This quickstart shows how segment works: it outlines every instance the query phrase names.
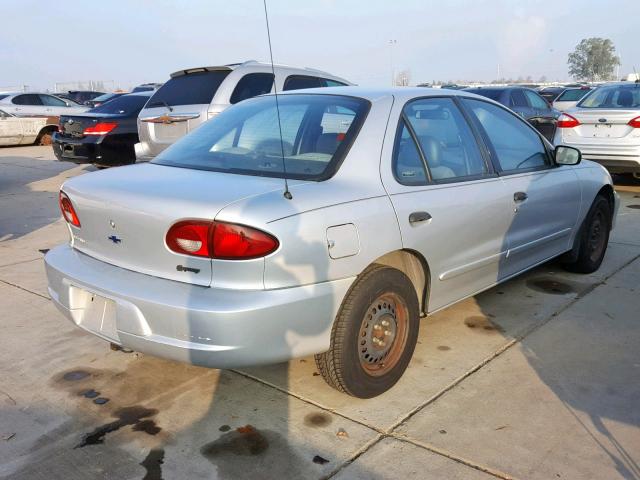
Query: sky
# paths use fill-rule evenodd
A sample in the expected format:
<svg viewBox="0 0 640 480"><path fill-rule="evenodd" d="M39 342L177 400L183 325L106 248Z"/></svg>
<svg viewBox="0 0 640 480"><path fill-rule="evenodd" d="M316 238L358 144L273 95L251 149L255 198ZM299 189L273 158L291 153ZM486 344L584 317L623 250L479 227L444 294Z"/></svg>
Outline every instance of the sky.
<svg viewBox="0 0 640 480"><path fill-rule="evenodd" d="M611 38L621 58L620 76L632 73L634 65L640 72L640 43L638 39L640 0L564 0L560 1L514 0L268 0L274 62L318 68L365 86L391 85L392 72L409 70L412 84L434 81L465 80L490 81L499 77L568 80L566 57L582 38L597 36ZM143 82L164 82L172 72L183 68L231 63L252 59L268 61L269 55L262 0L120 0L96 1L62 0L47 4L39 0L1 0L2 21L0 32L0 87L27 85L31 89L54 89L56 82L104 81L115 87L127 88Z"/></svg>

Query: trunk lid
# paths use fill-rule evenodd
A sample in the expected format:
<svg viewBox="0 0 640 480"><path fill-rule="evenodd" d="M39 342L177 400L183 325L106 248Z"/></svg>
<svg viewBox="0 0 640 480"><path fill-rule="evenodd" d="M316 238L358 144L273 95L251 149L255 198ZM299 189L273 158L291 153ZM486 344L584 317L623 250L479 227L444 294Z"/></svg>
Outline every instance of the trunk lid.
<svg viewBox="0 0 640 480"><path fill-rule="evenodd" d="M115 121L122 116L121 115L113 114L97 114L85 115L66 115L60 116L59 125L63 128L58 132L62 137L71 138L82 138L86 135L82 134L86 128L96 125L98 122Z"/></svg>
<svg viewBox="0 0 640 480"><path fill-rule="evenodd" d="M580 122L579 126L573 128L574 132L577 136L585 138L606 139L622 138L631 134L635 129L627 124L632 119L640 115L640 110L602 109L582 109L578 108L567 113L575 118Z"/></svg>
<svg viewBox="0 0 640 480"><path fill-rule="evenodd" d="M140 138L145 140L151 144L153 156L158 154L191 131L192 131L208 119L207 111L210 104L201 105L186 105L172 106L172 111L169 111L167 107L162 107L146 108L142 110L138 119L138 129Z"/></svg>
<svg viewBox="0 0 640 480"><path fill-rule="evenodd" d="M83 175L67 181L62 188L72 201L81 223L81 228L72 227L74 248L90 256L116 266L158 277L205 286L210 286L212 277L212 259L177 254L169 250L164 242L168 229L177 221L187 219L214 219L222 208L238 200L283 188L283 179L230 174L173 167L151 164L139 164L126 167L121 167Z"/></svg>

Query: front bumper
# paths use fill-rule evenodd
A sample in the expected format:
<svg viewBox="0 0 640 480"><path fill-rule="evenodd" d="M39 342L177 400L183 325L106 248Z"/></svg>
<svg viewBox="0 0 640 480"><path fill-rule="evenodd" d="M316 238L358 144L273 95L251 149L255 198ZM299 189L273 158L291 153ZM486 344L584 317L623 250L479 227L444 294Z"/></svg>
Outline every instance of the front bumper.
<svg viewBox="0 0 640 480"><path fill-rule="evenodd" d="M78 326L109 341L130 349L173 360L215 368L228 368L280 362L296 357L323 352L329 348L332 324L342 301L354 278L350 278L298 287L273 290L228 290L197 286L150 276L120 268L95 259L64 245L47 252L45 260L50 296L62 313Z"/></svg>

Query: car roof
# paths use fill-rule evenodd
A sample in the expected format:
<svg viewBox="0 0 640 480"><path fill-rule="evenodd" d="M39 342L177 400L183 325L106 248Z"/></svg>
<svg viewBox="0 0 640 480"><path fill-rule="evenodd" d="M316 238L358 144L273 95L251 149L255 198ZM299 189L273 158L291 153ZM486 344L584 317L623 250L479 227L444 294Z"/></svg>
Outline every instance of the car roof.
<svg viewBox="0 0 640 480"><path fill-rule="evenodd" d="M125 93L121 94L124 96L144 96L148 97L152 96L155 92L156 91L143 91L139 92L135 92Z"/></svg>
<svg viewBox="0 0 640 480"><path fill-rule="evenodd" d="M462 90L455 90L418 87L397 87L377 88L354 86L339 86L335 87L329 87L313 88L301 90L291 90L283 92L278 92L278 95L313 94L338 95L362 98L374 102L392 96L399 101L404 102L408 101L414 98L427 97L459 96L487 100L497 104L499 103L487 98L473 93Z"/></svg>

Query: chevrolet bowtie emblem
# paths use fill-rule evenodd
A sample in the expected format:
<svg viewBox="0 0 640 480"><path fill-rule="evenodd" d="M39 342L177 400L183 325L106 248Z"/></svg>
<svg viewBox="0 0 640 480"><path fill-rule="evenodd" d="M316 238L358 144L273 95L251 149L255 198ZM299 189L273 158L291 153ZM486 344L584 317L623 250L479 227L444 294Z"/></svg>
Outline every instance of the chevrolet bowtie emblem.
<svg viewBox="0 0 640 480"><path fill-rule="evenodd" d="M122 239L116 236L117 235L112 235L108 237L106 237L110 240L115 244L117 244L121 243Z"/></svg>

